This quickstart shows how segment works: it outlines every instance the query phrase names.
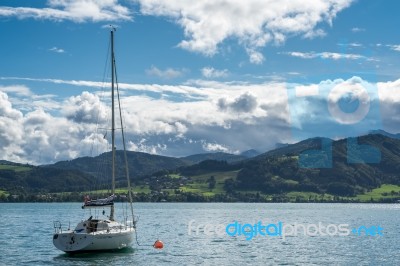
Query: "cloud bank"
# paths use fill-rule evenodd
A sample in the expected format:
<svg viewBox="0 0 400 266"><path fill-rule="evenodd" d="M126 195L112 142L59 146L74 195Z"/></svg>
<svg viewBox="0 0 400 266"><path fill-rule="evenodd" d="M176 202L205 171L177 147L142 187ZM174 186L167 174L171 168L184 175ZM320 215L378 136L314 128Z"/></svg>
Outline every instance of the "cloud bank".
<svg viewBox="0 0 400 266"><path fill-rule="evenodd" d="M120 87L122 99L125 130L129 149L133 150L173 156L181 156L210 151L222 151L236 153L254 148L263 151L273 148L278 143L291 143L308 137L321 136L337 138L366 133L370 130L380 128L393 132L399 132L400 80L386 82L372 83L357 77L346 79L324 80L309 85L274 82L255 84L197 80L185 85L129 84ZM80 94L63 99L49 99L53 106L50 110L43 108L44 103L32 105L33 99L43 99L42 95L35 95L27 86L2 86L0 94L0 159L38 164L74 158L80 156L95 155L110 149L109 130L109 103L94 90L99 89L96 82L63 81L65 88L83 85L92 92L85 91ZM142 94L146 89L160 93L163 97L153 94L148 95ZM369 107L368 112L363 114L363 109L357 113L360 106ZM330 105L340 108L329 110ZM177 101L176 95L178 91L180 96ZM345 112L335 113L337 109Z"/></svg>
<svg viewBox="0 0 400 266"><path fill-rule="evenodd" d="M126 7L118 3L118 0L49 0L47 3L48 7L44 8L20 7L16 7L0 6L0 17L16 17L20 19L25 19L29 18L59 21L68 20L79 23L90 21L96 22L105 21L109 21L132 20L131 11Z"/></svg>
<svg viewBox="0 0 400 266"><path fill-rule="evenodd" d="M320 27L322 23L331 25L338 12L350 6L353 0L317 0L313 1L287 0L278 1L270 0L266 1L252 0L245 1L237 0L219 0L187 1L171 0L167 1L159 0L137 0L133 2L139 3L141 13L146 15L166 17L172 19L183 28L186 38L177 45L182 48L209 56L215 55L218 51L218 46L229 38L237 39L238 43L243 46L249 57L251 63L260 64L266 59L260 50L269 43L279 44L284 43L287 38L294 36L302 36L306 38L313 38L317 36L323 36L326 32Z"/></svg>

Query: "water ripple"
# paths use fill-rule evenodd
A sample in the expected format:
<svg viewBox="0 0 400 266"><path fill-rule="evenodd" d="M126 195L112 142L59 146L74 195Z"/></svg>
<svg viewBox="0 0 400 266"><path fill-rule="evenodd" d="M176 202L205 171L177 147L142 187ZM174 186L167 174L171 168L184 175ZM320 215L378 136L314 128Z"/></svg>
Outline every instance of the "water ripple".
<svg viewBox="0 0 400 266"><path fill-rule="evenodd" d="M3 218L0 230L0 260L2 265L148 265L325 265L396 265L400 260L397 243L400 236L400 225L398 221L400 205L378 204L284 204L212 203L208 204L190 203L146 203L136 204L135 209L140 218L138 230L139 241L142 245L116 252L80 254L72 256L62 253L52 246L53 220L71 221L71 225L87 217L80 209L80 203L54 203L52 204L0 204L0 212ZM251 223L262 221L266 223L274 223L281 221L288 224L303 223L345 223L355 226L381 225L384 229L384 236L378 237L352 235L345 237L301 236L275 237L259 236L248 241L242 236L207 236L200 230L199 234L188 235L188 224L190 220L195 220L197 224L203 223L226 224L236 221ZM164 250L155 250L151 246L157 238L164 242Z"/></svg>

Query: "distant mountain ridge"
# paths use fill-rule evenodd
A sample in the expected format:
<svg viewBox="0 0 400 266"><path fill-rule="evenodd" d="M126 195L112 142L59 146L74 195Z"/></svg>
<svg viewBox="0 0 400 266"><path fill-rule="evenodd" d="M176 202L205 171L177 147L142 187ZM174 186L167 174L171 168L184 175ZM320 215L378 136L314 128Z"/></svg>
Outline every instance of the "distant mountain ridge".
<svg viewBox="0 0 400 266"><path fill-rule="evenodd" d="M243 155L238 155L221 152L218 152L214 153L209 153L197 154L179 158L181 159L189 164L196 164L206 160L227 161L225 162L231 163L240 161L249 158Z"/></svg>
<svg viewBox="0 0 400 266"><path fill-rule="evenodd" d="M232 163L239 162L246 159L255 157L261 154L260 152L254 149L250 149L243 152L239 154L234 154L222 152L204 153L191 155L179 158L191 164L195 164L208 160L225 161L229 163Z"/></svg>
<svg viewBox="0 0 400 266"><path fill-rule="evenodd" d="M261 153L255 150L249 150L240 155L238 155L221 152L196 154L180 158L157 155L140 152L127 151L129 169L132 176L141 176L150 174L162 170L171 170L180 167L198 163L207 160L225 161L229 163L238 162L245 159L253 157ZM104 168L108 168L111 169L111 152L107 152L94 157L80 157L72 160L60 161L49 165L45 165L45 167L53 167L63 169L72 169L79 170L92 175L104 174ZM116 153L116 164L119 165L123 162L123 151L118 150ZM124 169L118 169L119 172L123 173Z"/></svg>
<svg viewBox="0 0 400 266"><path fill-rule="evenodd" d="M128 163L129 171L132 178L139 176L148 175L161 170L172 170L188 164L186 162L178 158L157 155L140 152L127 151ZM45 165L48 167L63 169L70 169L78 170L97 177L98 178L107 180L111 175L111 152L107 152L94 157L82 157L67 161L61 161L51 165ZM124 159L123 151L118 150L116 153L116 177L125 178Z"/></svg>
<svg viewBox="0 0 400 266"><path fill-rule="evenodd" d="M217 171L221 176L225 172L230 172L221 180L216 180L217 184L223 185L223 193L230 193L245 190L279 194L295 191L326 193L343 196L351 196L377 187L381 184L400 184L400 139L391 137L400 135L379 131L371 131L374 133L354 138L349 138L333 141L326 138L312 138L278 148L250 158L244 156L225 153L210 153L193 155L181 158L177 158L130 151L127 153L131 179L135 182L139 180L142 185L145 179L156 180L164 175L170 173L189 177L193 175L203 175L206 180ZM83 157L44 166L33 166L0 160L0 190L11 191L43 191L47 192L68 191L83 191L89 187L95 182L109 180L111 173L111 153L107 152L95 157ZM299 159L307 150L318 150L321 146L321 141L332 141L332 168L299 168ZM369 145L380 152L381 160L376 163L349 163L348 159L347 144L349 140L355 141L360 145ZM117 166L124 161L123 151L116 151ZM117 167L117 181L125 179L124 169ZM360 150L364 153L369 150Z"/></svg>
<svg viewBox="0 0 400 266"><path fill-rule="evenodd" d="M328 138L320 137L312 137L314 138L309 138L298 142L293 144L281 143L277 143L275 149L260 154L255 158L260 159L267 157L278 156L288 154L297 154L302 151L318 148L320 146L321 140L328 140L333 142L333 140ZM384 130L379 129L377 130L371 130L366 134L358 137L362 137L368 135L381 135L386 136L390 138L396 139L400 139L400 133L395 134L384 131ZM348 139L347 137L343 139Z"/></svg>
<svg viewBox="0 0 400 266"><path fill-rule="evenodd" d="M369 131L368 135L369 134L378 134L386 136L392 138L396 139L400 139L400 133L395 134L387 132L381 129L377 129L379 130L373 130Z"/></svg>
<svg viewBox="0 0 400 266"><path fill-rule="evenodd" d="M268 151L257 156L253 158L253 159L257 160L267 158L265 157L281 156L283 155L298 154L303 151L320 147L321 141L323 140L327 140L334 141L328 138L314 137L315 138L311 138L292 144L283 145L273 150Z"/></svg>
<svg viewBox="0 0 400 266"><path fill-rule="evenodd" d="M261 154L262 153L254 149L251 149L240 153L240 155L245 157L248 158L252 158L257 156Z"/></svg>

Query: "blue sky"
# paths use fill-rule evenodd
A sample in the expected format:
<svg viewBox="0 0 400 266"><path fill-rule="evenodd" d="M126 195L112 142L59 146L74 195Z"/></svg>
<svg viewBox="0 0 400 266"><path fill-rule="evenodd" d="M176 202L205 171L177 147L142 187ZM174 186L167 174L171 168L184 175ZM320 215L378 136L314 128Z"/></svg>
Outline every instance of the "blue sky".
<svg viewBox="0 0 400 266"><path fill-rule="evenodd" d="M124 0L92 0L6 1L0 3L0 26L3 37L0 52L0 159L39 164L92 154L92 145L101 146L97 152L108 150L109 142L98 128L105 128L108 120L107 85L103 82L109 38L108 24L116 25L116 58L129 146L133 150L172 156L183 156L196 153L220 151L238 153L253 148L263 151L273 148L276 143L291 143L308 137L319 136L338 138L360 134L379 128L398 133L397 118L399 81L400 37L396 33L400 21L396 13L400 6L398 1L347 0L281 1L240 1L206 0L198 1Z"/></svg>

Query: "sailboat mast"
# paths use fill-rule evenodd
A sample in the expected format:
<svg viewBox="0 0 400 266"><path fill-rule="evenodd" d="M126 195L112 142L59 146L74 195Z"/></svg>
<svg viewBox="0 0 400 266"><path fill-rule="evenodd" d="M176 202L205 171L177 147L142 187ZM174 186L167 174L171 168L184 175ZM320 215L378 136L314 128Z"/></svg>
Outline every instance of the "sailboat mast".
<svg viewBox="0 0 400 266"><path fill-rule="evenodd" d="M111 127L112 135L112 195L116 194L115 193L115 152L116 154L115 147L115 115L114 110L115 112L114 101L114 79L115 81L114 72L115 67L114 46L114 33L115 29L113 27L111 30L111 82L112 114L112 129ZM110 216L110 220L113 221L114 219L114 205L111 206Z"/></svg>

